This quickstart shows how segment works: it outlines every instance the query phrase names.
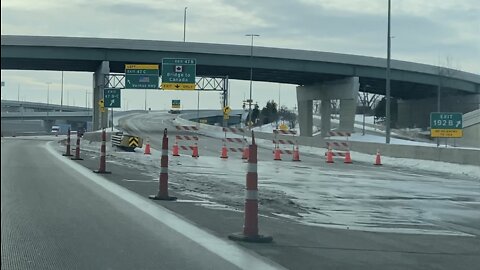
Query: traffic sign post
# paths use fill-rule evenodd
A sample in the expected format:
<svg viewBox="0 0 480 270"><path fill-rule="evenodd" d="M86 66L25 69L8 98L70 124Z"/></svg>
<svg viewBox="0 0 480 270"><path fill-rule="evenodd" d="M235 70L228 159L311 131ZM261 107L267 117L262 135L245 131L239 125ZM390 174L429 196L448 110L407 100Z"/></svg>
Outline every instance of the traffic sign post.
<svg viewBox="0 0 480 270"><path fill-rule="evenodd" d="M104 99L100 99L98 102L100 111L101 112L103 113L106 112L104 103Z"/></svg>
<svg viewBox="0 0 480 270"><path fill-rule="evenodd" d="M159 81L159 66L154 64L126 64L125 67L125 88L130 89L158 89Z"/></svg>
<svg viewBox="0 0 480 270"><path fill-rule="evenodd" d="M223 109L223 112L224 120L228 120L229 119L229 115L231 111L231 108L229 106L225 106Z"/></svg>
<svg viewBox="0 0 480 270"><path fill-rule="evenodd" d="M430 118L431 138L459 138L463 137L463 130L462 113L438 112L433 112L430 114Z"/></svg>
<svg viewBox="0 0 480 270"><path fill-rule="evenodd" d="M174 58L163 58L162 61L162 81L161 88L164 90L195 90L196 66L196 59Z"/></svg>
<svg viewBox="0 0 480 270"><path fill-rule="evenodd" d="M105 88L104 91L104 107L109 108L120 108L121 106L121 90L117 88Z"/></svg>

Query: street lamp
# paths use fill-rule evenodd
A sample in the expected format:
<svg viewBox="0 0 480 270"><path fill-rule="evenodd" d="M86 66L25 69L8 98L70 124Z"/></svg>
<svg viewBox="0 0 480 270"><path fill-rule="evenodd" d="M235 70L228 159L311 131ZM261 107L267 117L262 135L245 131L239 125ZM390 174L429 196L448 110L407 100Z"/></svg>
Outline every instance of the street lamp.
<svg viewBox="0 0 480 270"><path fill-rule="evenodd" d="M391 96L390 81L390 68L391 46L390 24L391 18L391 0L388 0L388 20L387 41L387 60L386 81L386 144L390 144L390 126L391 116L390 105L391 99L390 94Z"/></svg>
<svg viewBox="0 0 480 270"><path fill-rule="evenodd" d="M248 102L249 104L249 121L248 123L250 130L251 128L252 119L251 121L252 114L252 110L251 108L252 102L252 90L253 72L253 43L254 37L259 37L259 35L257 34L247 34L244 36L250 36L251 38L251 54L250 76L250 93Z"/></svg>
<svg viewBox="0 0 480 270"><path fill-rule="evenodd" d="M47 86L47 106L49 103L49 87L51 83L52 82L46 82Z"/></svg>
<svg viewBox="0 0 480 270"><path fill-rule="evenodd" d="M61 98L60 111L63 111L63 98L64 82L64 73L62 69L62 76L61 81L62 79L61 86Z"/></svg>
<svg viewBox="0 0 480 270"><path fill-rule="evenodd" d="M184 10L184 27L183 38L183 42L186 42L186 21L187 11L187 7L185 7Z"/></svg>

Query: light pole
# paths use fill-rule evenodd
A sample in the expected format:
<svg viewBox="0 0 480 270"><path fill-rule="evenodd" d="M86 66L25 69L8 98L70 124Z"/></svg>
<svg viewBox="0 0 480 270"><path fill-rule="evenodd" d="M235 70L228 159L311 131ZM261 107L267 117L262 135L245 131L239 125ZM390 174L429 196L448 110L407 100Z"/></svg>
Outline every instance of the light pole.
<svg viewBox="0 0 480 270"><path fill-rule="evenodd" d="M186 21L187 11L187 7L185 7L184 10L184 25L183 38L183 42L186 42Z"/></svg>
<svg viewBox="0 0 480 270"><path fill-rule="evenodd" d="M63 98L64 82L64 73L62 70L62 77L61 92L61 104L60 111L62 111L63 107Z"/></svg>
<svg viewBox="0 0 480 270"><path fill-rule="evenodd" d="M46 82L47 86L47 105L49 105L49 87L51 83L52 82Z"/></svg>
<svg viewBox="0 0 480 270"><path fill-rule="evenodd" d="M254 37L259 37L259 35L257 34L246 34L246 36L250 36L251 38L251 52L250 59L251 57L250 74L250 94L248 102L249 104L249 118L248 124L250 129L251 129L252 123L252 111L251 107L252 103L252 90L253 72L253 45Z"/></svg>
<svg viewBox="0 0 480 270"><path fill-rule="evenodd" d="M386 81L386 143L389 144L390 142L390 127L391 117L390 104L391 100L390 94L391 96L390 81L390 68L391 46L390 26L391 16L391 0L388 0L388 20L387 41L387 60Z"/></svg>

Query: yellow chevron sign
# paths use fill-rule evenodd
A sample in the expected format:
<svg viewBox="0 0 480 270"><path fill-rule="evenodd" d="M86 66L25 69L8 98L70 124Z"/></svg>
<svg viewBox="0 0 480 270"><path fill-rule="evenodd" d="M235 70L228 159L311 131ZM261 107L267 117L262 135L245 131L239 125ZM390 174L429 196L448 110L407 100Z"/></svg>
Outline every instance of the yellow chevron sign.
<svg viewBox="0 0 480 270"><path fill-rule="evenodd" d="M134 147L132 146L138 147L139 145L139 138L137 137L130 137L128 141L129 148L130 147Z"/></svg>

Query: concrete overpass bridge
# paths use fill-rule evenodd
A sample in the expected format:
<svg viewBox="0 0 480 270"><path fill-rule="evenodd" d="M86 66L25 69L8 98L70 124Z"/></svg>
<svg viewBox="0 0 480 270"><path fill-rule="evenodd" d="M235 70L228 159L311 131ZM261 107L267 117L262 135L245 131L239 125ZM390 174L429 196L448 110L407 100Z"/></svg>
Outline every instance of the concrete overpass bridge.
<svg viewBox="0 0 480 270"><path fill-rule="evenodd" d="M63 106L55 104L51 104L32 102L5 100L1 100L1 111L2 129L7 130L27 122L32 126L35 121L33 120L39 120L41 124L41 128L46 132L50 131L52 126L56 123L69 123L76 127L86 127L86 122L90 122L93 116L93 112L90 108L71 106Z"/></svg>
<svg viewBox="0 0 480 270"><path fill-rule="evenodd" d="M90 111L93 109L83 107L71 106L52 104L41 103L35 102L17 101L13 100L1 100L1 111L4 112L49 112L56 111L61 112L59 111L66 112L75 112Z"/></svg>
<svg viewBox="0 0 480 270"><path fill-rule="evenodd" d="M92 111L65 112L58 112L1 112L1 120L45 120L43 121L52 120L57 120L75 122L84 122L91 121L93 115Z"/></svg>
<svg viewBox="0 0 480 270"><path fill-rule="evenodd" d="M124 65L135 63L161 64L163 58L197 58L197 76L228 76L232 79L248 80L250 75L250 46L229 45L183 42L93 38L21 36L1 35L1 69L41 70L57 70L94 72L94 128L99 128L100 115L97 101L102 97L106 74L124 72ZM352 130L358 90L381 94L385 93L386 60L381 58L311 51L261 47L255 47L253 51L254 80L259 81L296 84L301 134L311 137L312 129L312 100L320 100L328 106L322 106L322 131L327 132L330 128L330 100L340 98L340 129ZM476 109L480 103L480 75L456 70L409 62L391 60L391 95L404 101L433 98L440 86L443 95L454 96L467 96L468 100L476 100L468 111Z"/></svg>

